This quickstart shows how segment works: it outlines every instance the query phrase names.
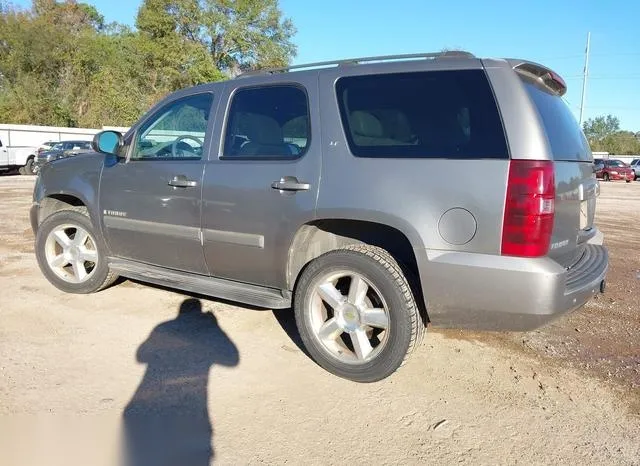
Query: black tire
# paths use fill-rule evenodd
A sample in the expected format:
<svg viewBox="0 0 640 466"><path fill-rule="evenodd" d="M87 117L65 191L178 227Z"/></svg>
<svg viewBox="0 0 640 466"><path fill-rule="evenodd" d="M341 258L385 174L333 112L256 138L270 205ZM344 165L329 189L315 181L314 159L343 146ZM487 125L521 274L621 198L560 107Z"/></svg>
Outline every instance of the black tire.
<svg viewBox="0 0 640 466"><path fill-rule="evenodd" d="M604 173L603 178L603 179L605 182L609 182L610 180L609 174L608 173Z"/></svg>
<svg viewBox="0 0 640 466"><path fill-rule="evenodd" d="M26 175L25 168L26 167L22 166L18 168L17 171L19 175Z"/></svg>
<svg viewBox="0 0 640 466"><path fill-rule="evenodd" d="M294 307L296 322L302 340L311 357L322 367L337 376L357 382L374 382L386 378L398 369L421 342L424 334L425 328L409 284L398 263L388 252L381 248L367 245L353 245L329 252L317 258L305 267L297 283L294 299ZM373 359L360 363L346 363L337 359L320 343L311 327L310 307L313 291L319 280L328 273L337 270L348 270L358 273L376 287L387 304L389 311L389 334L385 345Z"/></svg>
<svg viewBox="0 0 640 466"><path fill-rule="evenodd" d="M632 181L630 180L626 180L626 183L630 183Z"/></svg>
<svg viewBox="0 0 640 466"><path fill-rule="evenodd" d="M96 292L109 286L118 278L117 274L110 271L107 261L106 248L100 236L96 232L88 215L85 207L71 207L67 209L58 211L46 218L40 225L37 232L35 243L35 251L39 267L49 282L62 291L70 293L85 294ZM97 264L86 281L79 283L70 283L59 277L50 267L46 258L45 247L48 236L54 228L67 223L80 226L90 234L95 244L98 256Z"/></svg>
<svg viewBox="0 0 640 466"><path fill-rule="evenodd" d="M33 175L34 173L33 169L34 159L33 157L29 157L23 169L23 175Z"/></svg>

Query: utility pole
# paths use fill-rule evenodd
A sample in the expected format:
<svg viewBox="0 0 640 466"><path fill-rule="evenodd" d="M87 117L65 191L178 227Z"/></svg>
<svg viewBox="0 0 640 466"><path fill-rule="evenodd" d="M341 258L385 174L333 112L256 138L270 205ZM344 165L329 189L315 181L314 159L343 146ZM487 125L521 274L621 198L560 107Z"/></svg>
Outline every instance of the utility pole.
<svg viewBox="0 0 640 466"><path fill-rule="evenodd" d="M583 73L583 81L581 101L580 110L580 115L579 122L582 127L585 104L586 92L588 73L589 60L590 46L590 32L588 32L587 39L586 49L585 54L585 63Z"/></svg>

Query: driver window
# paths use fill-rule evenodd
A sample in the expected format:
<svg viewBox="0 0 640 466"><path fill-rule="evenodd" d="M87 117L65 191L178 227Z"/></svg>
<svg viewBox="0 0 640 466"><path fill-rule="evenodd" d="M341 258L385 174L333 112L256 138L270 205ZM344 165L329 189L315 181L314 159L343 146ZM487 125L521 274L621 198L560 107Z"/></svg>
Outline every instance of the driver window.
<svg viewBox="0 0 640 466"><path fill-rule="evenodd" d="M130 160L164 160L183 159L197 160L202 158L204 142L213 98L213 94L208 93L190 96L173 102L162 108L137 131L135 145Z"/></svg>

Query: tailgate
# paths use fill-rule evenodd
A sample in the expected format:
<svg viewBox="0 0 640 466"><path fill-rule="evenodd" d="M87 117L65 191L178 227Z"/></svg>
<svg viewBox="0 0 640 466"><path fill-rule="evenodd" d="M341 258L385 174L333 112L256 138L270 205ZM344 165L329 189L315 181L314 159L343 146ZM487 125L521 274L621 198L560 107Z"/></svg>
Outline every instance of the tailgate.
<svg viewBox="0 0 640 466"><path fill-rule="evenodd" d="M554 226L551 241L549 255L562 265L568 268L577 262L583 254L586 242L595 235L596 230L593 226L596 206L597 182L593 174L592 164L588 162L579 162L557 161L555 165L556 196Z"/></svg>

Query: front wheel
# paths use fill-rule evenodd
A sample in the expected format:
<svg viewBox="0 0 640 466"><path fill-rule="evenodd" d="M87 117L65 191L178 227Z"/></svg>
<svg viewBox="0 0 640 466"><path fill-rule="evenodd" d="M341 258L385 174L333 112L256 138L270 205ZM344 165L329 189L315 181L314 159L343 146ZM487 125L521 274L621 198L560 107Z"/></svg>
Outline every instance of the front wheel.
<svg viewBox="0 0 640 466"><path fill-rule="evenodd" d="M424 326L410 286L397 262L384 249L366 245L353 245L345 248L329 252L312 261L303 271L296 288L294 303L297 326L304 344L310 355L321 367L338 376L358 382L374 382L389 376L403 364L407 357L418 345L424 333Z"/></svg>
<svg viewBox="0 0 640 466"><path fill-rule="evenodd" d="M105 251L105 247L98 237L85 209L80 206L72 209L59 211L46 218L39 227L37 232L35 248L37 260L41 271L50 282L59 289L66 292L84 294L95 292L111 284L118 277L109 270Z"/></svg>

